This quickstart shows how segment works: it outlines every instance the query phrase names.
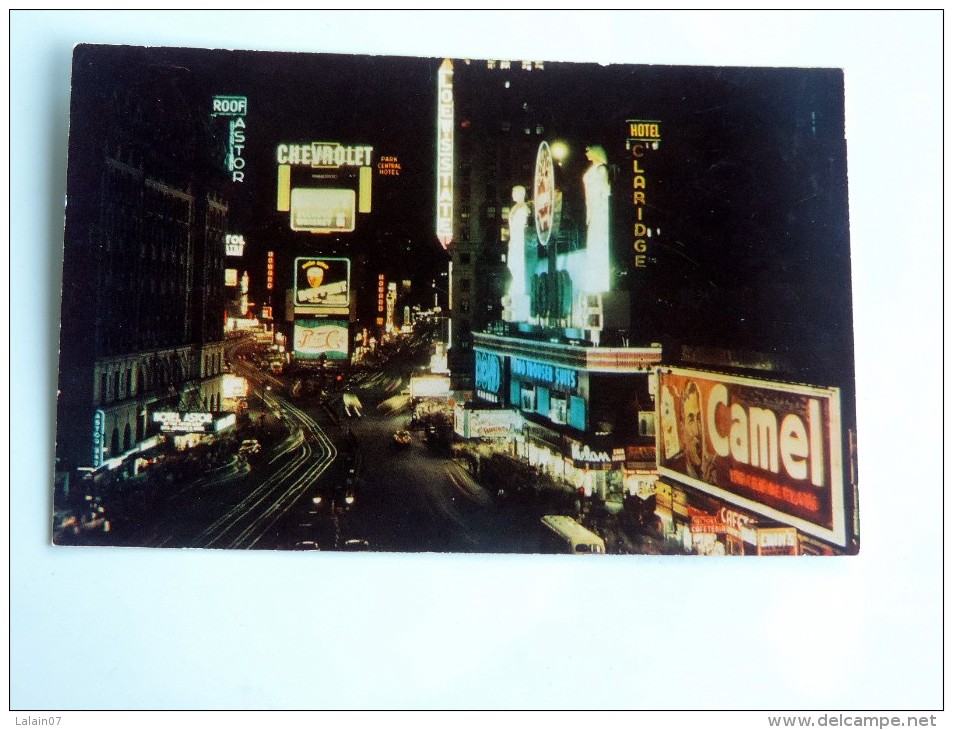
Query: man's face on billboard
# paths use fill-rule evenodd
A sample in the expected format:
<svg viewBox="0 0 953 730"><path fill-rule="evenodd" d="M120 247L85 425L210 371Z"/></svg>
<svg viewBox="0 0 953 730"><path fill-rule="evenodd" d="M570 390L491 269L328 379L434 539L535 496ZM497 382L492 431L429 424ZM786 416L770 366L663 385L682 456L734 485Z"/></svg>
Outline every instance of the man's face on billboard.
<svg viewBox="0 0 953 730"><path fill-rule="evenodd" d="M675 398L670 387L666 385L662 390L661 405L660 409L664 455L666 459L674 457L679 452L680 448L678 432Z"/></svg>
<svg viewBox="0 0 953 730"><path fill-rule="evenodd" d="M700 397L698 389L689 387L686 391L683 403L683 418L686 442L685 451L688 462L700 468L703 454Z"/></svg>

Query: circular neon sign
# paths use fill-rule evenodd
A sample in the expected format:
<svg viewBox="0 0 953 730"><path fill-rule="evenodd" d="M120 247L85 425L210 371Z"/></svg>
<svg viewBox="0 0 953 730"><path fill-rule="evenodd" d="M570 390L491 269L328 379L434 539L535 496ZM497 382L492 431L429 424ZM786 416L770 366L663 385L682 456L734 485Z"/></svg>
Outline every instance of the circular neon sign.
<svg viewBox="0 0 953 730"><path fill-rule="evenodd" d="M554 216L555 188L555 178L552 153L547 142L542 141L538 150L536 161L534 181L534 216L537 235L540 244L547 245L552 232Z"/></svg>

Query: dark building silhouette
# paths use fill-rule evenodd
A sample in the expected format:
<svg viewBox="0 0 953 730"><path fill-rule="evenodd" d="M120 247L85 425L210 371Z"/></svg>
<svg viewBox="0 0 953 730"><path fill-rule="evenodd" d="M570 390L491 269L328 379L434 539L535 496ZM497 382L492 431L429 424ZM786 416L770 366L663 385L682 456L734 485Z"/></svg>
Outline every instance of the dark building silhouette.
<svg viewBox="0 0 953 730"><path fill-rule="evenodd" d="M177 64L161 64L131 50L79 47L74 56L62 312L57 453L59 468L96 467L136 449L159 429L149 418L158 409L209 411L220 410L224 349L224 243L228 206L218 144L208 113L212 99L188 70Z"/></svg>

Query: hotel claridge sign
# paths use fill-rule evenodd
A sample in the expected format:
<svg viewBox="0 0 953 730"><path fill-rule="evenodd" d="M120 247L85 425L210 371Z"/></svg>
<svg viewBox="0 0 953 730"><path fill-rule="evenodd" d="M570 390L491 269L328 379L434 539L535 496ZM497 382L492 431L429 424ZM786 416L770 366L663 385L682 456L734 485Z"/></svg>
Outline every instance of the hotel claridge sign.
<svg viewBox="0 0 953 730"><path fill-rule="evenodd" d="M843 73L831 69L602 65L531 60L416 58L80 45L73 56L53 531L54 544L261 549L701 555L847 555L860 547Z"/></svg>

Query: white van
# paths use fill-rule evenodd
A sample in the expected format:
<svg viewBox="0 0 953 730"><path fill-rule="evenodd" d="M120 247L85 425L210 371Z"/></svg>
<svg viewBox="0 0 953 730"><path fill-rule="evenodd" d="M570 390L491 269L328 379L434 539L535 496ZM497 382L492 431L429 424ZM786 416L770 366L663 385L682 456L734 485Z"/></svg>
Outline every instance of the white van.
<svg viewBox="0 0 953 730"><path fill-rule="evenodd" d="M605 554L605 544L602 538L584 527L571 517L560 515L547 515L542 517L541 521L550 531L550 543L562 552L568 552L574 554Z"/></svg>

